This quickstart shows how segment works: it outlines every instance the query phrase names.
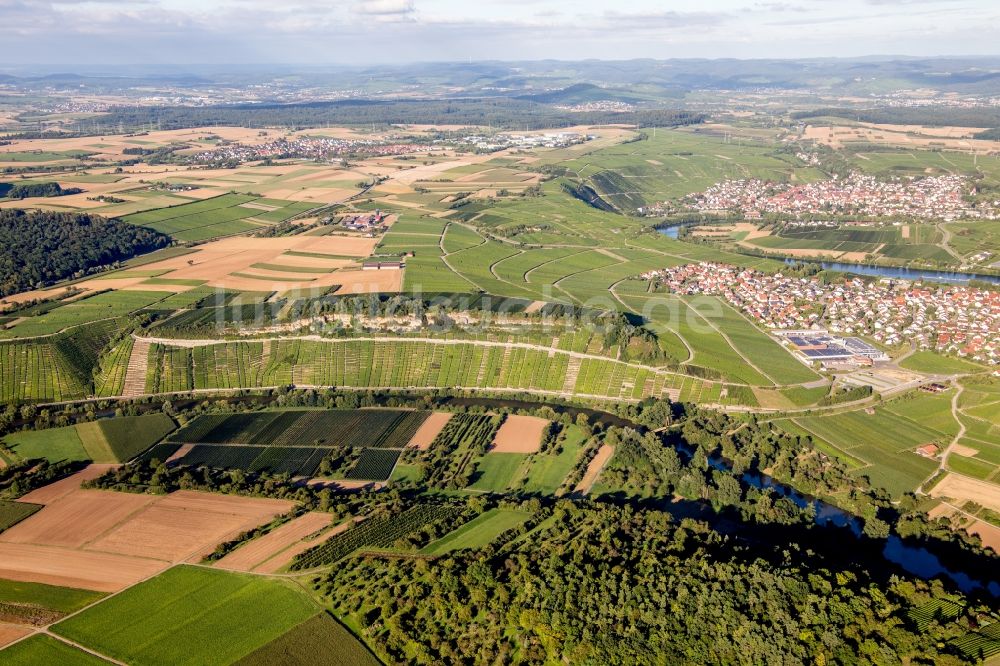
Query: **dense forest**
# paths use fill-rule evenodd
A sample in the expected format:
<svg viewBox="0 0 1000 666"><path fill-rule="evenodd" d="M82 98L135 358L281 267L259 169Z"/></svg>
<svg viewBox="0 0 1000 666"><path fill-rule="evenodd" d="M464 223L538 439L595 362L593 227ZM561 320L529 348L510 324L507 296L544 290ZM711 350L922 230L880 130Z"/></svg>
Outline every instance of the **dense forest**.
<svg viewBox="0 0 1000 666"><path fill-rule="evenodd" d="M118 108L99 120L111 127L122 126L135 128L152 125L162 129L173 129L216 125L313 127L330 125L413 124L476 125L507 129L539 129L591 124L622 123L643 126L670 126L697 123L703 121L703 115L674 109L644 109L631 112L569 112L526 100L500 98L494 99L417 100L348 100L299 104L272 104L201 107L152 107Z"/></svg>
<svg viewBox="0 0 1000 666"><path fill-rule="evenodd" d="M56 182L40 182L36 183L19 183L11 185L5 194L7 198L14 199L22 199L32 197L54 197L75 194L82 192L81 188L63 188Z"/></svg>
<svg viewBox="0 0 1000 666"><path fill-rule="evenodd" d="M168 246L172 242L169 237L152 230L88 214L6 209L0 211L0 296L5 296L82 274L90 269L125 260L133 256Z"/></svg>
<svg viewBox="0 0 1000 666"><path fill-rule="evenodd" d="M939 585L895 578L876 582L856 572L817 566L793 544L782 544L786 559L776 563L757 557L700 522L674 519L665 512L563 500L557 504L551 517L527 537L428 561L421 559L358 558L313 582L339 616L348 618L390 663L428 664L565 663L588 664L705 664L876 663L955 664L962 660L947 653L947 640L966 632L977 616L971 607L961 621L916 629L905 612L943 594Z"/></svg>
<svg viewBox="0 0 1000 666"><path fill-rule="evenodd" d="M871 123L903 125L946 126L954 126L978 128L1000 126L1000 109L993 107L973 107L965 108L919 106L906 108L893 107L864 109L842 108L821 108L809 111L793 113L792 117L799 120L805 120L824 117L835 117Z"/></svg>

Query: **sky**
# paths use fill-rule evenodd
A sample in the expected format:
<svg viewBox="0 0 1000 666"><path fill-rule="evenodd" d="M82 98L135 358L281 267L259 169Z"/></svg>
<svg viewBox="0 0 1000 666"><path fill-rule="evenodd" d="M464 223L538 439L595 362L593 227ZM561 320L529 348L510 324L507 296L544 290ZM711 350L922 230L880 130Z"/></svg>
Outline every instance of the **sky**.
<svg viewBox="0 0 1000 666"><path fill-rule="evenodd" d="M424 61L670 58L700 57L785 58L879 55L1000 55L1000 2L993 0L705 0L701 2L630 0L623 2L583 0L0 0L0 65L77 64L200 64L269 63L351 65Z"/></svg>

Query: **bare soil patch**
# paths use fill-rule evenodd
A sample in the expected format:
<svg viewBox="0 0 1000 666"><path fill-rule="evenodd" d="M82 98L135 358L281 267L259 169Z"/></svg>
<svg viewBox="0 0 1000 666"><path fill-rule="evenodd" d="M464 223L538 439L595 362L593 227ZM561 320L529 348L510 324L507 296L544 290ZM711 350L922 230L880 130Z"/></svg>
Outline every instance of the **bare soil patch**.
<svg viewBox="0 0 1000 666"><path fill-rule="evenodd" d="M1000 490L997 485L988 482L957 475L951 472L931 490L931 496L953 499L955 504L960 505L966 501L972 501L991 510L1000 512Z"/></svg>
<svg viewBox="0 0 1000 666"><path fill-rule="evenodd" d="M166 496L139 495L99 490L83 490L70 488L35 514L0 536L0 577L107 591L121 589L185 559L199 559L216 547L218 543L241 532L271 520L294 506L290 501L249 498L189 491L179 491Z"/></svg>
<svg viewBox="0 0 1000 666"><path fill-rule="evenodd" d="M233 514L169 506L161 503L150 507L139 515L121 525L105 536L89 545L90 550L179 562L213 548L231 534L251 528L276 514L264 514L255 519Z"/></svg>
<svg viewBox="0 0 1000 666"><path fill-rule="evenodd" d="M30 634L34 631L32 627L23 625L18 625L3 623L0 626L0 648L7 646L17 640Z"/></svg>
<svg viewBox="0 0 1000 666"><path fill-rule="evenodd" d="M273 531L240 547L217 562L216 566L225 569L241 571L250 571L294 544L330 525L332 518L328 513L309 512L279 527Z"/></svg>
<svg viewBox="0 0 1000 666"><path fill-rule="evenodd" d="M339 271L332 274L329 279L330 284L341 284L338 294L356 294L386 292L397 292L401 290L404 270L399 270ZM326 280L318 280L313 284L319 284Z"/></svg>
<svg viewBox="0 0 1000 666"><path fill-rule="evenodd" d="M540 417L517 415L509 415L497 432L495 439L491 448L491 452L504 453L534 453L539 450L542 436L550 421Z"/></svg>
<svg viewBox="0 0 1000 666"><path fill-rule="evenodd" d="M170 456L166 459L165 463L169 463L173 462L182 458L186 455L194 448L194 444L183 444Z"/></svg>
<svg viewBox="0 0 1000 666"><path fill-rule="evenodd" d="M154 496L98 490L76 490L54 502L0 535L0 541L8 543L27 543L74 548L80 548L114 527L154 501Z"/></svg>
<svg viewBox="0 0 1000 666"><path fill-rule="evenodd" d="M117 464L90 464L82 470L70 476L33 491L23 496L19 501L45 505L52 503L70 493L79 489L83 482L97 478L109 470L117 468Z"/></svg>
<svg viewBox="0 0 1000 666"><path fill-rule="evenodd" d="M993 549L995 553L1000 553L1000 528L993 525L982 520L976 519L970 525L966 527L966 532L979 536L985 546Z"/></svg>
<svg viewBox="0 0 1000 666"><path fill-rule="evenodd" d="M594 484L597 480L604 467L613 455L615 449L611 446L606 444L601 446L597 453L588 465L587 470L575 489L575 493L585 494L589 493Z"/></svg>
<svg viewBox="0 0 1000 666"><path fill-rule="evenodd" d="M433 412L423 423L408 443L406 447L424 450L429 448L433 441L450 419L453 414L446 412Z"/></svg>
<svg viewBox="0 0 1000 666"><path fill-rule="evenodd" d="M951 452L962 456L973 457L979 453L979 450L962 444L956 443L951 446ZM1000 493L1000 490L996 491Z"/></svg>
<svg viewBox="0 0 1000 666"><path fill-rule="evenodd" d="M350 526L361 521L364 517L357 517L351 521L347 521L325 532L321 535L313 538L306 538L294 544L258 565L252 570L256 573L276 573L291 564L295 557L324 540L343 532Z"/></svg>
<svg viewBox="0 0 1000 666"><path fill-rule="evenodd" d="M114 592L134 584L165 569L167 565L162 561L33 544L0 543L0 578L108 592Z"/></svg>

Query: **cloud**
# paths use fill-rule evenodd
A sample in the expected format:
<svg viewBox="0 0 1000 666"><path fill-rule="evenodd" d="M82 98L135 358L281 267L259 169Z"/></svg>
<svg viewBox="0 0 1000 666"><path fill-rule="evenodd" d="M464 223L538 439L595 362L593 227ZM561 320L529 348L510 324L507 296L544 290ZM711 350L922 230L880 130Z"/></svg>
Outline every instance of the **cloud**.
<svg viewBox="0 0 1000 666"><path fill-rule="evenodd" d="M611 27L620 28L651 29L699 27L718 25L727 21L732 17L728 14L723 12L686 12L666 11L628 12L606 11L601 18Z"/></svg>
<svg viewBox="0 0 1000 666"><path fill-rule="evenodd" d="M355 13L382 21L403 21L412 20L415 12L415 8L412 0L359 0L354 7Z"/></svg>

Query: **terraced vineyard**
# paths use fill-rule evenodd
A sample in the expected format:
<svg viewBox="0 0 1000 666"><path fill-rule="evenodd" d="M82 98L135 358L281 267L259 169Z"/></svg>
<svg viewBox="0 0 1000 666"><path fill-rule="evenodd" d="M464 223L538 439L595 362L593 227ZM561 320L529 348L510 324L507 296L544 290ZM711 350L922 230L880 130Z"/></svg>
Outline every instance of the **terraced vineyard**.
<svg viewBox="0 0 1000 666"><path fill-rule="evenodd" d="M285 385L350 387L354 388L459 387L540 392L631 400L652 396L679 396L683 390L711 397L723 404L740 404L736 399L721 397L726 384L599 356L581 358L559 348L537 348L527 344L465 342L454 340L410 340L404 339L344 340L281 339L264 342L207 343L191 347L151 346L146 388L149 393L183 392L195 389L268 387ZM760 384L770 385L769 381L758 375Z"/></svg>

